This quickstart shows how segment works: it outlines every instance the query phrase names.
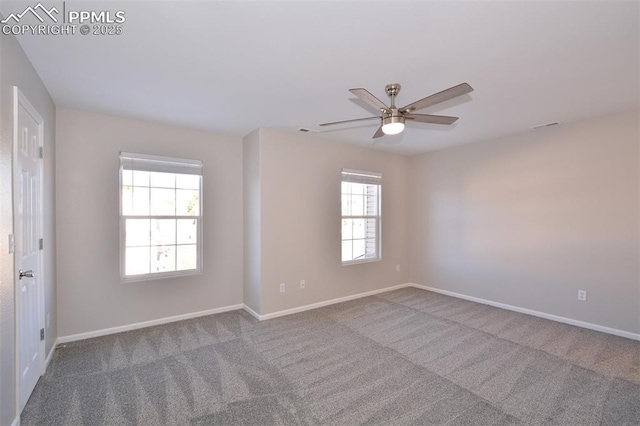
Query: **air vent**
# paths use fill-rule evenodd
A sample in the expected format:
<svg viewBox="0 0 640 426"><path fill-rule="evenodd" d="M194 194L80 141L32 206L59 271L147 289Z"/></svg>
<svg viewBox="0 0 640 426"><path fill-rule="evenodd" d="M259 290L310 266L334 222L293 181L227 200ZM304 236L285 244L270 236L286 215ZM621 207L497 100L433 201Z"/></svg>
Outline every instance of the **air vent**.
<svg viewBox="0 0 640 426"><path fill-rule="evenodd" d="M559 122L555 121L557 122L552 122L535 126L533 128L534 130L537 129L541 128L554 126L559 124Z"/></svg>
<svg viewBox="0 0 640 426"><path fill-rule="evenodd" d="M302 132L306 132L305 133L310 131L309 129L303 128L299 128L298 131Z"/></svg>

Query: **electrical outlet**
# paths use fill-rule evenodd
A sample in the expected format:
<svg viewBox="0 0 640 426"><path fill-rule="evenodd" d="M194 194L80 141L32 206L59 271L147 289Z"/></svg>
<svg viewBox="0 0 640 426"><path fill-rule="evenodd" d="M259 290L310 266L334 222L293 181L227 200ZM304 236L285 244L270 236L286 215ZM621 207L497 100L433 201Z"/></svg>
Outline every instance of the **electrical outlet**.
<svg viewBox="0 0 640 426"><path fill-rule="evenodd" d="M303 289L304 289L306 284L305 280L300 280L300 288Z"/></svg>
<svg viewBox="0 0 640 426"><path fill-rule="evenodd" d="M396 271L399 272L400 272L400 264L397 264L396 267Z"/></svg>
<svg viewBox="0 0 640 426"><path fill-rule="evenodd" d="M285 292L285 283L280 283L280 292Z"/></svg>
<svg viewBox="0 0 640 426"><path fill-rule="evenodd" d="M587 291L585 290L578 290L578 300L581 301L587 301Z"/></svg>

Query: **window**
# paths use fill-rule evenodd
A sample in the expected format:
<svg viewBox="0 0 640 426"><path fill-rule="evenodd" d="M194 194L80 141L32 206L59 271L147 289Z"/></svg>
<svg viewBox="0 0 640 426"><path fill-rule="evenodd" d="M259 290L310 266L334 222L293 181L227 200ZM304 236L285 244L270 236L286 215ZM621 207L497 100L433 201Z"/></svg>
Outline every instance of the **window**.
<svg viewBox="0 0 640 426"><path fill-rule="evenodd" d="M342 264L350 264L380 260L381 256L380 250L381 206L381 174L343 169L342 174L341 192L342 206Z"/></svg>
<svg viewBox="0 0 640 426"><path fill-rule="evenodd" d="M123 281L133 281L199 273L202 269L202 162L195 160L188 160L121 152L120 157L120 238L121 276Z"/></svg>

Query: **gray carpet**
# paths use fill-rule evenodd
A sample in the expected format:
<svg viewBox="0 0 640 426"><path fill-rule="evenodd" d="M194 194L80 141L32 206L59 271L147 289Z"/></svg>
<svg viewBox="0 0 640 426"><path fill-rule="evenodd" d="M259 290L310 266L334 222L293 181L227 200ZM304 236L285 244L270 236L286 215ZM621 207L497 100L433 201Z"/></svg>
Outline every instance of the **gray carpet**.
<svg viewBox="0 0 640 426"><path fill-rule="evenodd" d="M242 310L72 343L57 350L45 376L40 380L20 419L23 425L163 425L168 424L221 425L247 424L264 425L448 424L459 425L546 424L569 425L640 425L640 342L591 331L412 288L408 288L259 323Z"/></svg>

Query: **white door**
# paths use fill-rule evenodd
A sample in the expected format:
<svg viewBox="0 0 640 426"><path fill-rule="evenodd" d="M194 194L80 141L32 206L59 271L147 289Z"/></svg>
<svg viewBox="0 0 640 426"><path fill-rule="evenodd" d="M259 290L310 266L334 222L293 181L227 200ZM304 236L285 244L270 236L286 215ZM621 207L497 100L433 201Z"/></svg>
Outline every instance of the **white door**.
<svg viewBox="0 0 640 426"><path fill-rule="evenodd" d="M42 213L41 198L41 169L40 149L43 141L43 121L16 86L14 90L14 201L15 262L17 349L19 400L19 413L23 409L43 370L44 360L44 344L41 340L43 293L42 294L40 247Z"/></svg>

